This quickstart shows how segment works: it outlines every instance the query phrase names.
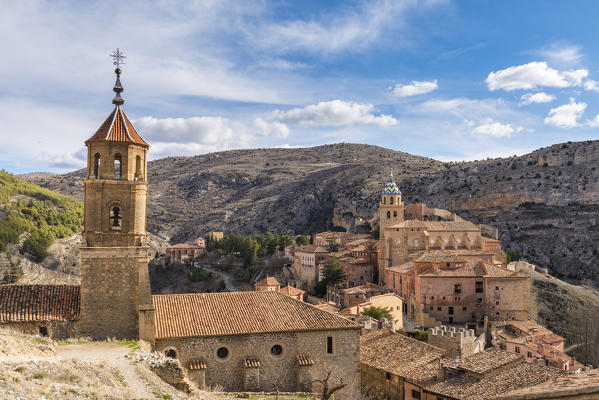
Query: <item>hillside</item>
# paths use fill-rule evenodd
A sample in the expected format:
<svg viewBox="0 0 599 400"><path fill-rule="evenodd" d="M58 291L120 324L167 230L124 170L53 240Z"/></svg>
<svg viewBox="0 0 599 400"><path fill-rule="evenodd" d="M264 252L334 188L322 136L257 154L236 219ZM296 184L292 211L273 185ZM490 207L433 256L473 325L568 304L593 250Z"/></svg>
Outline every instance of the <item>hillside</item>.
<svg viewBox="0 0 599 400"><path fill-rule="evenodd" d="M171 157L150 162L148 177L151 183L148 216L148 230L175 242L190 240L211 230L244 233L272 231L282 233L309 233L331 229L351 229L375 217L380 191L392 168L407 203L424 202L431 206L452 210L466 218L496 226L506 247L516 249L530 261L540 266L549 268L558 276L571 281L596 283L599 278L599 218L599 141L556 144L522 156L461 163L445 163L375 146L352 144L339 144L297 149L263 149L230 151L187 157ZM82 170L65 175L29 174L23 178L63 193L82 199Z"/></svg>
<svg viewBox="0 0 599 400"><path fill-rule="evenodd" d="M28 267L30 263L26 265L21 261L31 261L35 263L45 263L47 268L62 267L73 263L66 252L62 257L48 259L49 249L58 239L64 239L69 237L80 230L83 222L83 204L71 197L63 195L22 180L4 171L0 171L0 282L11 282L19 278L24 268Z"/></svg>

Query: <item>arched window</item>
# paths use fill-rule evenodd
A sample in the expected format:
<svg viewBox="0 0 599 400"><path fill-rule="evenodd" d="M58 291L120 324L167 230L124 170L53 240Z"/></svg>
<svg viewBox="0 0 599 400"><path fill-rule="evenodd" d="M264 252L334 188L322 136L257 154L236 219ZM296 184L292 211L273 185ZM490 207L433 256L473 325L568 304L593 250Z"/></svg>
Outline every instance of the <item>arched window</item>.
<svg viewBox="0 0 599 400"><path fill-rule="evenodd" d="M393 205L394 203L394 198L392 197L390 197L390 204Z"/></svg>
<svg viewBox="0 0 599 400"><path fill-rule="evenodd" d="M387 219L390 219L391 215L391 212L389 211L387 211Z"/></svg>
<svg viewBox="0 0 599 400"><path fill-rule="evenodd" d="M121 230L122 222L122 216L121 207L119 206L112 206L110 209L110 230L113 231L119 231Z"/></svg>
<svg viewBox="0 0 599 400"><path fill-rule="evenodd" d="M397 211L394 211L393 213L393 217L396 218L397 218Z"/></svg>
<svg viewBox="0 0 599 400"><path fill-rule="evenodd" d="M386 197L383 197L383 204L386 204Z"/></svg>
<svg viewBox="0 0 599 400"><path fill-rule="evenodd" d="M136 156L136 170L134 180L139 181L139 180L143 180L143 177L141 169L141 158L138 154L138 156Z"/></svg>
<svg viewBox="0 0 599 400"><path fill-rule="evenodd" d="M123 179L122 178L122 157L121 155L117 153L114 157L114 179L119 180Z"/></svg>
<svg viewBox="0 0 599 400"><path fill-rule="evenodd" d="M93 175L94 179L99 179L100 175L100 154L98 153L96 153L94 157L94 164Z"/></svg>

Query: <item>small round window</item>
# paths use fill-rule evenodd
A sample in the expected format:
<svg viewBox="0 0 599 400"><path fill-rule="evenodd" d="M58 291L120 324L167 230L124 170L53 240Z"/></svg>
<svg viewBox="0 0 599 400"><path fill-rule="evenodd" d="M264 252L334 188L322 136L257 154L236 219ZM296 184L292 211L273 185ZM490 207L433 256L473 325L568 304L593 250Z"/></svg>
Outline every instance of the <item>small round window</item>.
<svg viewBox="0 0 599 400"><path fill-rule="evenodd" d="M229 354L229 350L225 347L222 347L217 350L217 357L221 359L225 359L227 358Z"/></svg>
<svg viewBox="0 0 599 400"><path fill-rule="evenodd" d="M176 358L176 351L174 349L170 349L165 352L165 355L170 358Z"/></svg>
<svg viewBox="0 0 599 400"><path fill-rule="evenodd" d="M272 355L277 356L281 355L283 350L281 345L276 344L271 347L271 351L270 349Z"/></svg>

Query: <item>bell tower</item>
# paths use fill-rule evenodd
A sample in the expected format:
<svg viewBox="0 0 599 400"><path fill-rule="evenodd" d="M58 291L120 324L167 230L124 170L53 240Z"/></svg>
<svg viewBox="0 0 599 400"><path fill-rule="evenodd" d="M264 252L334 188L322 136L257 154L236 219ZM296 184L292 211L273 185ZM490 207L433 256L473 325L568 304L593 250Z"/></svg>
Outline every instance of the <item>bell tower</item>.
<svg viewBox="0 0 599 400"><path fill-rule="evenodd" d="M148 269L148 248L146 231L147 175L147 152L150 146L140 136L123 111L124 100L121 96L123 89L120 79L123 55L118 49L114 54L116 70L115 96L112 102L115 108L94 135L85 142L88 151L87 173L84 179L85 195L84 229L83 234L84 243L81 249L81 310L80 335L101 339L108 337L153 340L154 311L152 303Z"/></svg>
<svg viewBox="0 0 599 400"><path fill-rule="evenodd" d="M379 238L380 242L379 261L379 284L384 284L385 280L386 270L390 266L391 254L391 241L384 229L404 221L404 204L402 200L402 194L398 186L393 179L393 172L391 171L389 182L385 186L382 191L379 206Z"/></svg>

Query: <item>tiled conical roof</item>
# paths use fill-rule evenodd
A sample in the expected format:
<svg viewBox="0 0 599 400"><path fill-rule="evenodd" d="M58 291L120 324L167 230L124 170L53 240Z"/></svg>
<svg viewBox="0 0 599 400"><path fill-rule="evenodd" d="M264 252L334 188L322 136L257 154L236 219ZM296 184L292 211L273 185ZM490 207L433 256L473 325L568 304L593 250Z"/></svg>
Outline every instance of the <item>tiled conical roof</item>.
<svg viewBox="0 0 599 400"><path fill-rule="evenodd" d="M133 126L120 105L117 105L113 111L104 122L93 136L85 142L104 141L115 141L136 143L145 146L149 147L149 144L142 139Z"/></svg>

